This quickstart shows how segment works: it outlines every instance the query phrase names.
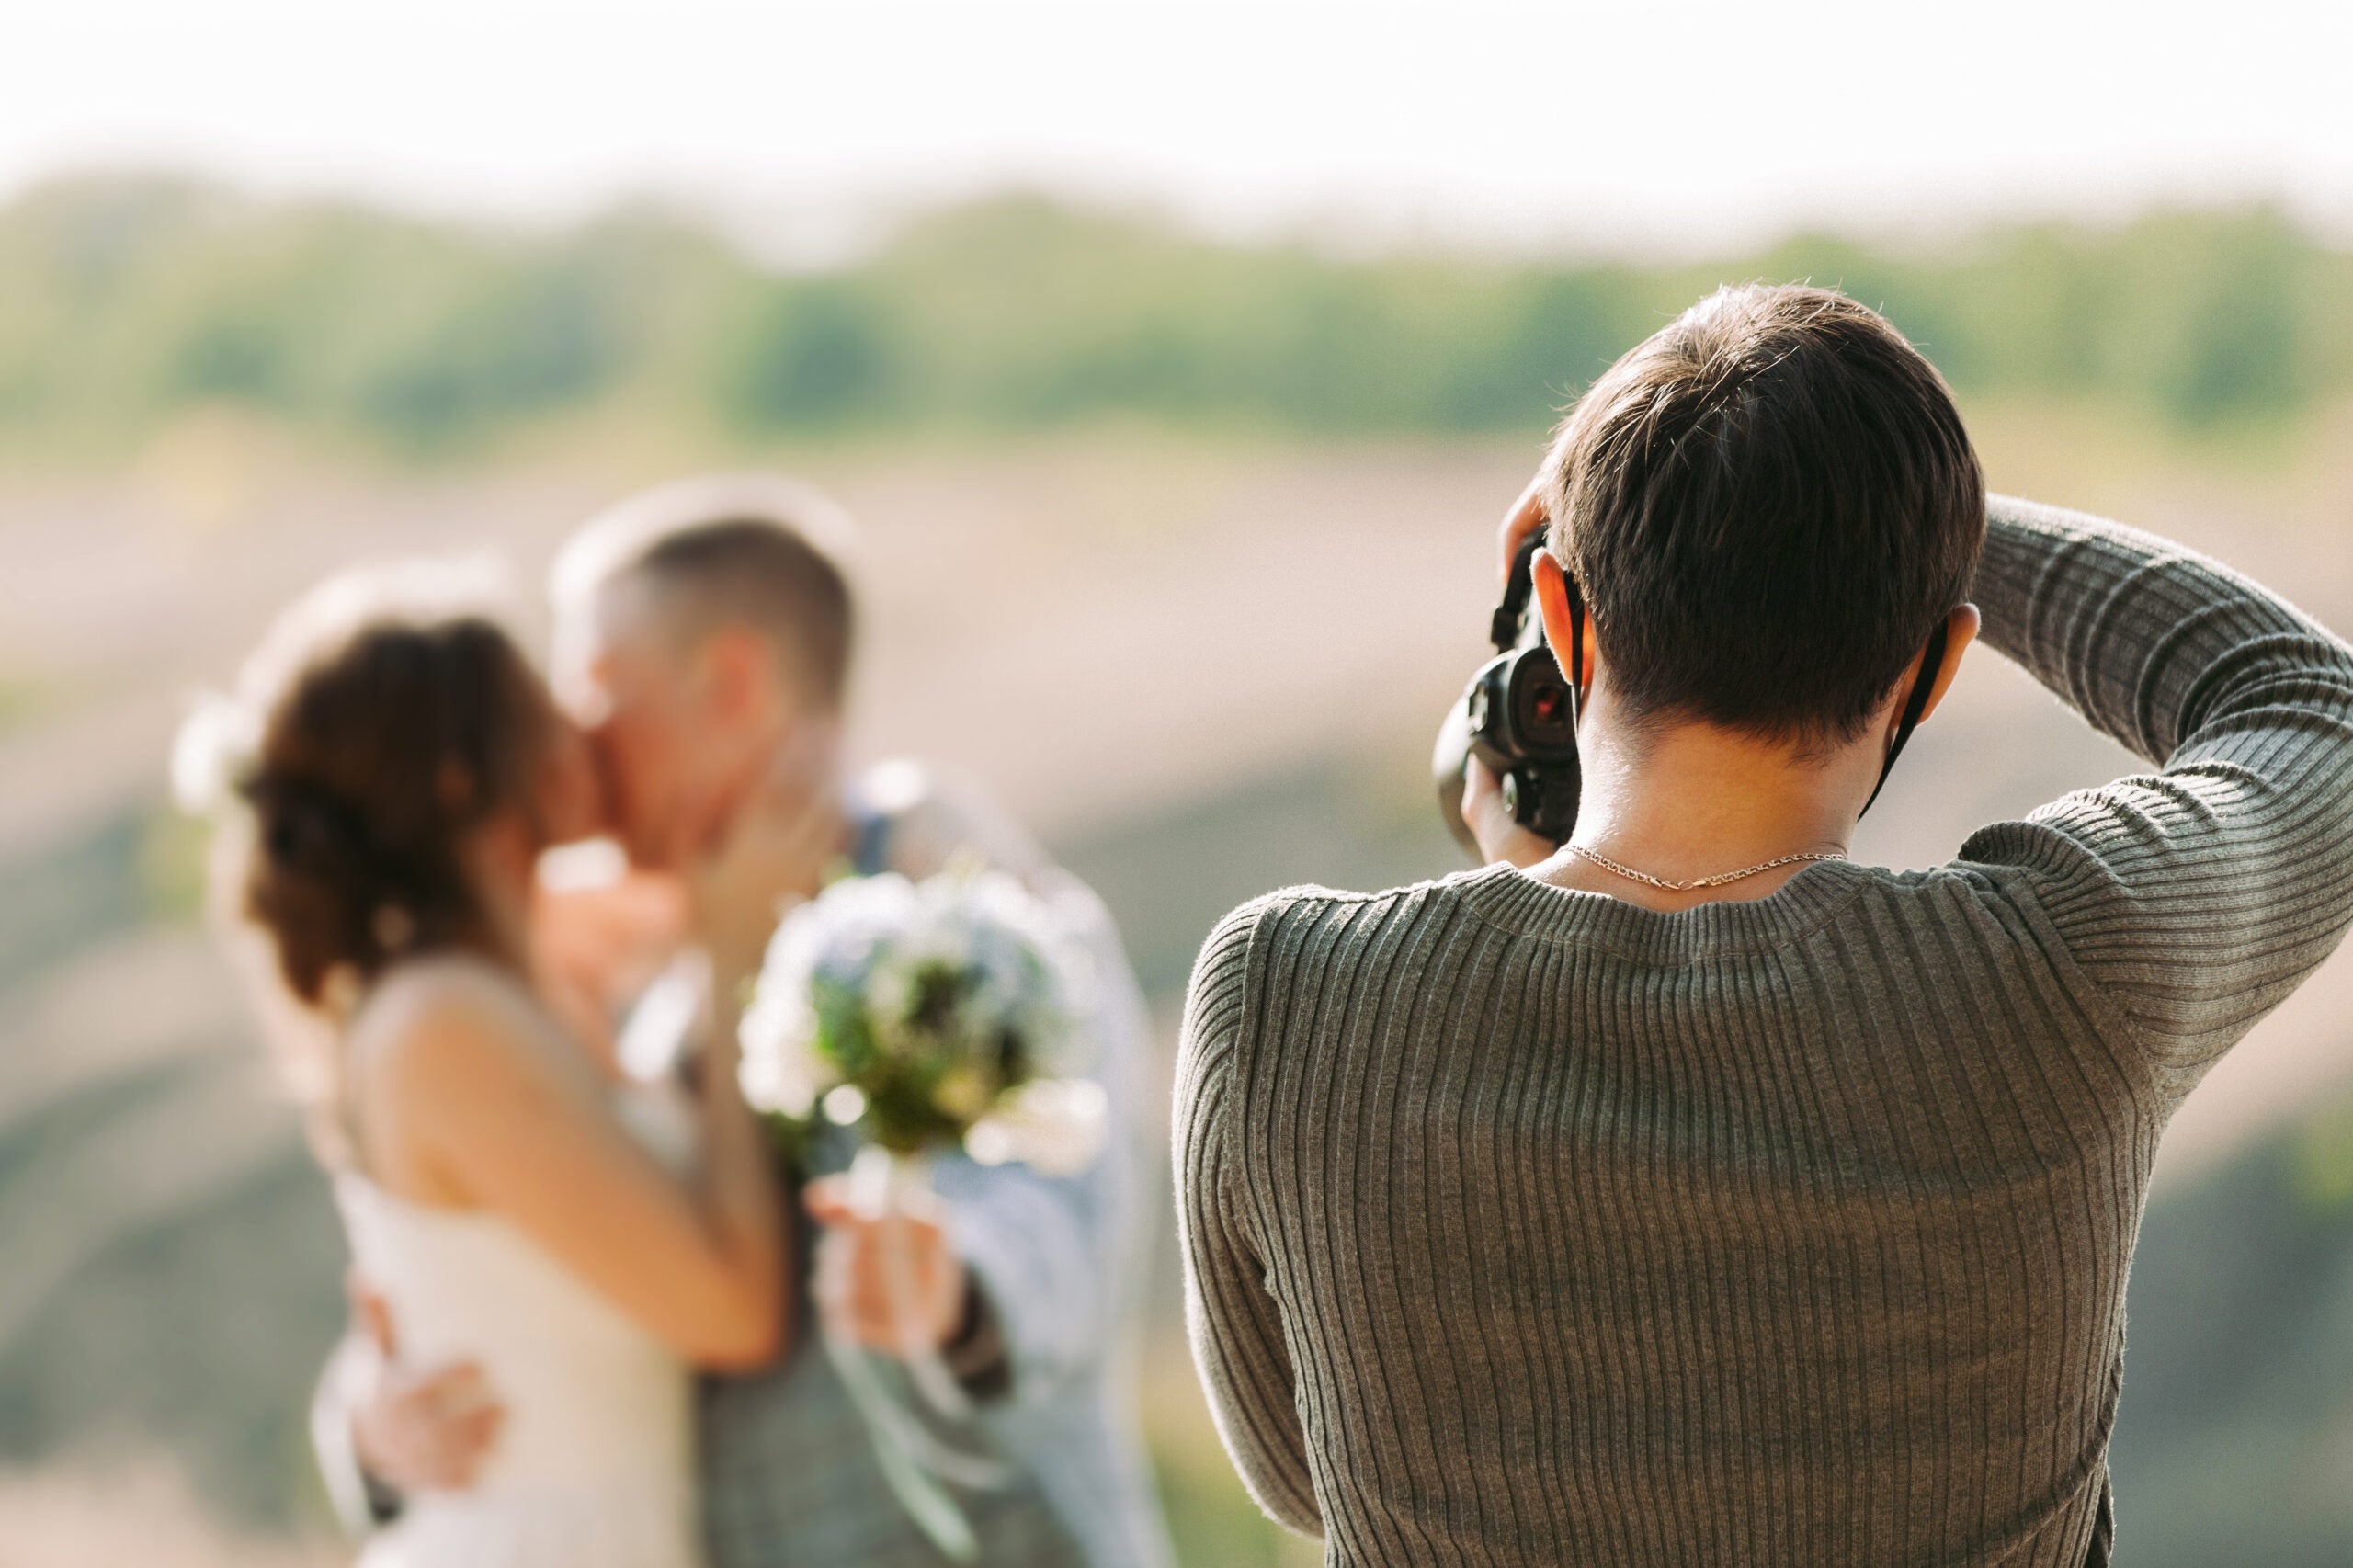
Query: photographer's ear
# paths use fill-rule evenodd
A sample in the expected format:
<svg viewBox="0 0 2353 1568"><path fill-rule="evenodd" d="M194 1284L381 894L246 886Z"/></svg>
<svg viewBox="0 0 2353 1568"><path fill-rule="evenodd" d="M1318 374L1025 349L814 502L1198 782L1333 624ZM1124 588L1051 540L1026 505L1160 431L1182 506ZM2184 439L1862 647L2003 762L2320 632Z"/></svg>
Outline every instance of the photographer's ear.
<svg viewBox="0 0 2353 1568"><path fill-rule="evenodd" d="M1976 636L1981 625L1980 612L1973 604L1964 603L1950 612L1946 623L1946 638L1943 654L1927 699L1919 716L1923 723L1933 714L1956 676L1964 653ZM1913 682L1908 679L1899 683L1899 691L1908 692Z"/></svg>
<svg viewBox="0 0 2353 1568"><path fill-rule="evenodd" d="M1531 562L1533 589L1546 638L1563 672L1583 688L1589 688L1597 667L1597 647L1590 608L1580 613L1572 613L1572 589L1563 565L1548 547L1535 551ZM1572 660L1572 640L1582 641L1581 660Z"/></svg>

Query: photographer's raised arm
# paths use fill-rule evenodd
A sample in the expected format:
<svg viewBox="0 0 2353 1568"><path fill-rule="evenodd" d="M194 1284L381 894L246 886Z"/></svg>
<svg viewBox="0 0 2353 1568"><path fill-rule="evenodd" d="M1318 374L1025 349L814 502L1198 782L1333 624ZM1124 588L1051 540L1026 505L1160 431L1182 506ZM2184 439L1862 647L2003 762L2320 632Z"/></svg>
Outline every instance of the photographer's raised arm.
<svg viewBox="0 0 2353 1568"><path fill-rule="evenodd" d="M2016 866L2038 875L2040 906L2074 960L2113 1000L2152 1054L2167 1090L2177 1094L2329 954L2353 920L2353 650L2282 598L2180 546L2080 514L1996 496L1973 595L1984 617L1983 636L2109 734L2163 769L2064 797L2019 822L1983 829L1961 850L1964 860Z"/></svg>

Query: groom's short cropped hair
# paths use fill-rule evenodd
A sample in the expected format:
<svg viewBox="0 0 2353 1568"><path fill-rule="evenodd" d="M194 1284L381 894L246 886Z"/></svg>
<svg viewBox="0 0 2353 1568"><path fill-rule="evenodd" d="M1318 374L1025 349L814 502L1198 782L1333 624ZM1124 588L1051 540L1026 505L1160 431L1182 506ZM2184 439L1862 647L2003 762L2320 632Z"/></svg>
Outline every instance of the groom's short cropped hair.
<svg viewBox="0 0 2353 1568"><path fill-rule="evenodd" d="M1611 687L1642 720L1696 720L1811 749L1853 738L1885 700L1936 625L1965 598L1985 531L1983 474L1949 389L1935 369L1880 314L1836 292L1810 286L1723 288L1623 356L1574 406L1559 430L1545 472L1552 545L1585 594Z"/></svg>
<svg viewBox="0 0 2353 1568"><path fill-rule="evenodd" d="M656 617L677 635L696 639L726 625L746 626L771 639L813 698L836 706L846 694L855 642L857 613L843 558L851 531L845 513L822 493L799 482L767 474L722 474L677 482L627 498L584 527L560 554L551 576L558 608L588 606L600 595L621 585L645 591Z"/></svg>

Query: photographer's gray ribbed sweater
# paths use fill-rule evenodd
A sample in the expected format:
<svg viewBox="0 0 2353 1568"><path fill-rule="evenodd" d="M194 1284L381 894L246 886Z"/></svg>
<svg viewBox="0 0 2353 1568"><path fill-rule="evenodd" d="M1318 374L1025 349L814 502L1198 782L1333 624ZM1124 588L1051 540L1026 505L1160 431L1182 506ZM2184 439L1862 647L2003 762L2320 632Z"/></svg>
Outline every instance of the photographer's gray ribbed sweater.
<svg viewBox="0 0 2353 1568"><path fill-rule="evenodd" d="M2106 1560L2107 1449L2121 1383L2126 1275L2158 1135L2200 1074L2331 951L2353 917L2353 653L2276 596L2173 545L2085 517L1997 498L1975 590L1987 641L2162 771L2083 792L1973 835L1952 863L1924 873L1814 864L1767 898L1663 914L1494 868L1374 896L1291 889L1229 915L1204 947L1188 1008L1175 1126L1190 1330L1221 1430L1256 1497L1282 1522L1325 1538L1329 1564L2054 1565Z"/></svg>

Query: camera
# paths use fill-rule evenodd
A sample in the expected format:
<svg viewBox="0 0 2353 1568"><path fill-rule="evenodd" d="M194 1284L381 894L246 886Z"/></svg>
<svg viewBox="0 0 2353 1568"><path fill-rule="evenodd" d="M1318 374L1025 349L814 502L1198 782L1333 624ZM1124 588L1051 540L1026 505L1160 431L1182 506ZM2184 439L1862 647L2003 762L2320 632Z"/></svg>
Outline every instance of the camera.
<svg viewBox="0 0 2353 1568"><path fill-rule="evenodd" d="M1475 856L1481 853L1462 812L1465 764L1473 754L1498 776L1504 803L1516 822L1557 845L1569 838L1576 814L1581 780L1576 738L1579 683L1564 676L1543 636L1540 617L1532 612L1532 562L1540 537L1532 534L1519 546L1502 600L1491 617L1490 636L1496 653L1477 670L1441 725L1431 763L1442 816L1457 839ZM1583 605L1573 582L1570 585L1573 620L1582 630Z"/></svg>

